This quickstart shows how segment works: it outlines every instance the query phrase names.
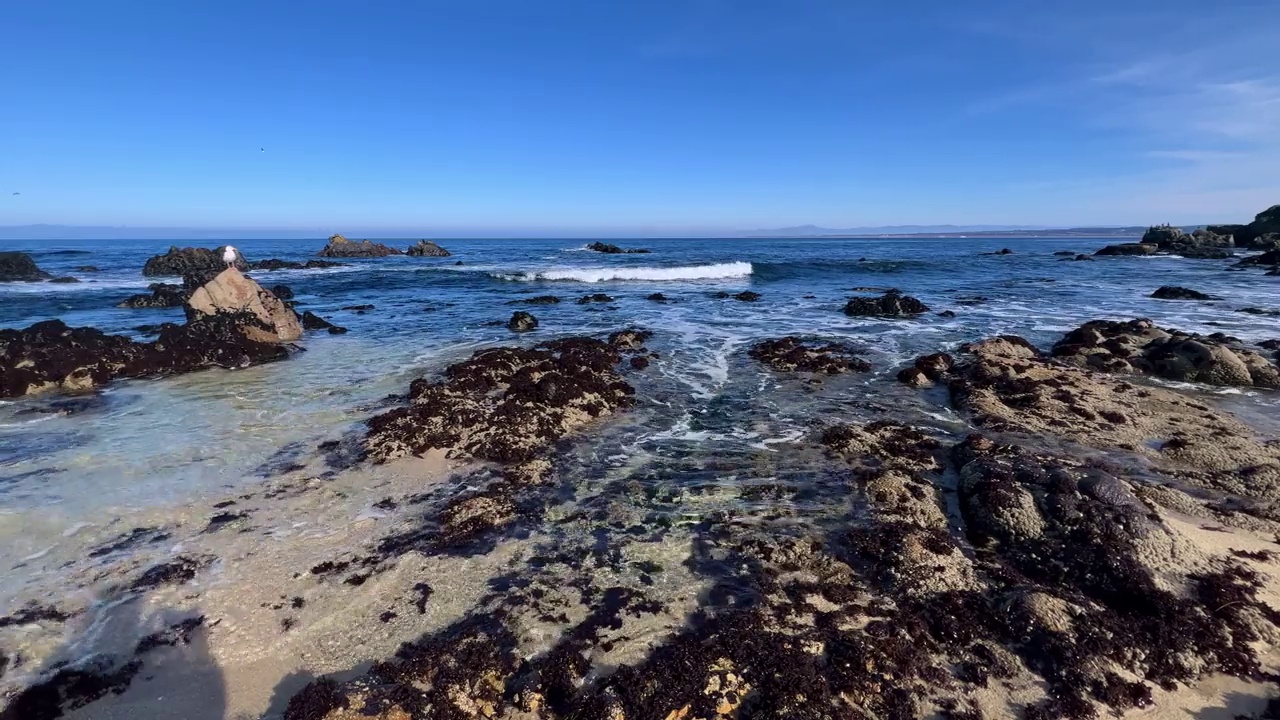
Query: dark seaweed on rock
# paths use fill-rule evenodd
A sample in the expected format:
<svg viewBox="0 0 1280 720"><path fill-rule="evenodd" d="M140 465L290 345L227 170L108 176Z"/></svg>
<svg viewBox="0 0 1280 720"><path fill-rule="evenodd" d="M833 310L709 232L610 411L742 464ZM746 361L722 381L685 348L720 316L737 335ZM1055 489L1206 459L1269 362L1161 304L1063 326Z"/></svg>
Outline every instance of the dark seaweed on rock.
<svg viewBox="0 0 1280 720"><path fill-rule="evenodd" d="M860 353L852 346L842 343L822 343L808 342L794 336L787 336L779 339L762 341L753 346L748 353L753 358L778 371L800 371L829 374L838 374L846 372L865 372L871 369L870 363L860 357Z"/></svg>
<svg viewBox="0 0 1280 720"><path fill-rule="evenodd" d="M915 298L895 292L888 292L878 298L856 297L849 300L844 309L844 313L850 316L903 317L916 315L930 311L929 307Z"/></svg>
<svg viewBox="0 0 1280 720"><path fill-rule="evenodd" d="M71 328L57 320L45 321L20 330L0 330L0 397L13 397L48 390L85 390L117 379L162 376L211 367L236 368L284 359L289 355L288 347L272 342L263 342L248 338L245 329L261 329L263 333L272 331L250 314L219 313L180 325L168 324L161 326L159 339L152 343L140 343L124 336L106 334L94 328Z"/></svg>
<svg viewBox="0 0 1280 720"><path fill-rule="evenodd" d="M187 556L183 555L177 557L173 560L155 565L148 569L132 582L129 587L133 590L146 590L156 587L169 584L181 584L189 581L194 578L197 572L210 564L214 558L206 556Z"/></svg>
<svg viewBox="0 0 1280 720"><path fill-rule="evenodd" d="M127 690L133 679L142 668L142 662L136 659L118 667L113 667L115 660L110 657L100 657L94 662L82 667L60 669L47 680L23 690L11 699L8 704L0 713L0 720L54 720L63 716L64 712L80 708L105 696L109 693L120 694Z"/></svg>
<svg viewBox="0 0 1280 720"><path fill-rule="evenodd" d="M443 381L416 380L410 385L410 405L371 418L365 444L371 459L380 462L437 449L450 449L465 456L505 463L528 462L551 448L555 441L591 420L631 404L634 391L616 371L621 349L631 347L636 341L633 335L618 335L609 342L586 337L574 337L542 343L531 348L503 347L478 352L469 359L446 368Z"/></svg>

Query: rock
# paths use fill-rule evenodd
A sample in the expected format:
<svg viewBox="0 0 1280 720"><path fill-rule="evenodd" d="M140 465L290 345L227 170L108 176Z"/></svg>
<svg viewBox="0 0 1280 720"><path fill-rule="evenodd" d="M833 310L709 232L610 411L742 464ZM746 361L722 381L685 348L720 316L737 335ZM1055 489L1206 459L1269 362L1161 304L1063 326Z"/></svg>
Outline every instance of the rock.
<svg viewBox="0 0 1280 720"><path fill-rule="evenodd" d="M861 353L850 345L839 343L821 343L807 342L795 336L787 336L779 339L760 341L748 351L749 356L776 370L785 372L800 371L833 375L848 372L865 372L871 369L870 363L860 357Z"/></svg>
<svg viewBox="0 0 1280 720"><path fill-rule="evenodd" d="M278 298L238 271L232 268L223 271L212 280L194 291L187 304L187 314L189 319L226 313L231 314L247 313L253 316L272 332L260 338L264 341L289 342L301 338L302 330L297 315Z"/></svg>
<svg viewBox="0 0 1280 720"><path fill-rule="evenodd" d="M562 301L559 297L551 295L544 295L527 298L518 299L507 302L509 304L547 305L558 304Z"/></svg>
<svg viewBox="0 0 1280 720"><path fill-rule="evenodd" d="M1014 254L1014 251L1008 248L1003 248L1003 249L996 251L988 253L981 253L987 255L1007 255Z"/></svg>
<svg viewBox="0 0 1280 720"><path fill-rule="evenodd" d="M1179 228L1166 225L1150 227L1143 236L1141 243L1156 246L1162 252L1198 259L1219 259L1232 256L1230 248L1234 246L1233 235L1224 235L1200 228L1189 235Z"/></svg>
<svg viewBox="0 0 1280 720"><path fill-rule="evenodd" d="M339 234L331 236L326 246L318 253L322 257L355 258L377 258L404 254L399 250L380 243L375 243L367 239L358 242L348 240L343 236Z"/></svg>
<svg viewBox="0 0 1280 720"><path fill-rule="evenodd" d="M476 352L470 359L448 366L441 381L415 380L410 387L410 405L389 411L370 420L364 447L375 462L383 462L436 448L450 450L461 456L510 464L523 463L547 454L561 437L600 417L632 404L634 391L614 369L621 360L620 349L609 343L584 336L543 343L532 348L502 347Z"/></svg>
<svg viewBox="0 0 1280 720"><path fill-rule="evenodd" d="M647 254L652 251L645 249L625 249L615 245L597 241L588 245L586 249L597 252L608 254Z"/></svg>
<svg viewBox="0 0 1280 720"><path fill-rule="evenodd" d="M949 310L948 310L937 313L938 317L949 318L956 318L956 312Z"/></svg>
<svg viewBox="0 0 1280 720"><path fill-rule="evenodd" d="M1162 286L1152 293L1151 297L1159 299L1174 300L1212 300L1217 298L1191 289L1175 286Z"/></svg>
<svg viewBox="0 0 1280 720"><path fill-rule="evenodd" d="M668 302L668 298L662 293L658 292L659 293L653 293L647 296L646 299L653 302L664 303Z"/></svg>
<svg viewBox="0 0 1280 720"><path fill-rule="evenodd" d="M346 266L345 264L331 261L311 259L304 263L274 259L265 260L249 263L249 270L275 271L282 270L321 269Z"/></svg>
<svg viewBox="0 0 1280 720"><path fill-rule="evenodd" d="M916 299L899 293L887 293L878 298L855 297L849 300L844 309L845 314L851 316L901 317L916 315L929 311L928 306Z"/></svg>
<svg viewBox="0 0 1280 720"><path fill-rule="evenodd" d="M954 365L954 359L946 353L935 353L917 358L911 366L900 371L897 376L898 381L914 387L927 387L943 380Z"/></svg>
<svg viewBox="0 0 1280 720"><path fill-rule="evenodd" d="M190 292L182 286L163 283L154 283L149 286L151 294L140 294L131 296L120 303L116 307L133 309L156 308L168 308L181 307L185 305L190 296Z"/></svg>
<svg viewBox="0 0 1280 720"><path fill-rule="evenodd" d="M1093 253L1098 256L1140 256L1156 254L1159 250L1158 246L1154 244L1136 243L1127 243L1107 246Z"/></svg>
<svg viewBox="0 0 1280 720"><path fill-rule="evenodd" d="M182 276L205 273L220 272L228 267L222 258L226 246L213 249L189 247L180 249L172 245L166 254L154 256L147 260L143 269L143 276ZM249 270L249 266L237 249L235 267L241 271Z"/></svg>
<svg viewBox="0 0 1280 720"><path fill-rule="evenodd" d="M271 287L269 291L274 295L281 300L290 300L294 298L294 292L286 285L279 284Z"/></svg>
<svg viewBox="0 0 1280 720"><path fill-rule="evenodd" d="M1280 388L1280 369L1261 355L1225 337L1201 336L1159 329L1150 320L1141 319L1130 321L1092 321L1067 334L1053 348L1052 355L1078 366L1114 373L1130 373L1154 375L1171 380L1219 385Z"/></svg>
<svg viewBox="0 0 1280 720"><path fill-rule="evenodd" d="M56 277L49 280L49 282L53 283L66 284L78 283L81 281L75 277L69 276L64 276L60 277Z"/></svg>
<svg viewBox="0 0 1280 720"><path fill-rule="evenodd" d="M585 296L577 300L577 304L604 303L613 302L615 298L602 293L597 293Z"/></svg>
<svg viewBox="0 0 1280 720"><path fill-rule="evenodd" d="M347 332L346 328L335 325L310 311L305 311L301 317L301 325L306 330L326 330L331 334L342 334Z"/></svg>
<svg viewBox="0 0 1280 720"><path fill-rule="evenodd" d="M1273 249L1260 254L1244 258L1237 263L1238 267L1259 266L1280 266L1280 249Z"/></svg>
<svg viewBox="0 0 1280 720"><path fill-rule="evenodd" d="M515 332L525 332L533 330L538 327L538 321L532 314L521 311L514 312L507 324L508 329Z"/></svg>
<svg viewBox="0 0 1280 720"><path fill-rule="evenodd" d="M1237 312L1254 315L1275 316L1280 316L1280 310L1266 310L1261 308L1251 307L1236 309ZM1261 347L1265 347L1265 345L1260 344Z"/></svg>
<svg viewBox="0 0 1280 720"><path fill-rule="evenodd" d="M1061 251L1057 251L1052 254L1055 256L1068 257L1072 257L1078 254L1074 251L1068 250L1063 250Z"/></svg>
<svg viewBox="0 0 1280 720"><path fill-rule="evenodd" d="M85 273L96 272L101 272L100 268L90 265L86 265L84 266L77 266L75 269L76 271Z"/></svg>
<svg viewBox="0 0 1280 720"><path fill-rule="evenodd" d="M751 291L743 291L732 296L736 300L746 302L756 302L761 298L761 294Z"/></svg>
<svg viewBox="0 0 1280 720"><path fill-rule="evenodd" d="M9 251L11 252L0 252L0 282L12 282L16 281L31 282L49 279L50 275L40 269L31 257L27 253Z"/></svg>
<svg viewBox="0 0 1280 720"><path fill-rule="evenodd" d="M159 339L151 343L140 343L123 336L105 334L93 328L71 328L57 320L42 322L21 330L0 330L0 397L15 397L53 391L84 391L121 378L139 378L183 373L210 367L236 368L283 359L290 353L283 345L258 341L269 330L250 314L220 314L194 320L184 325L168 324L161 326Z"/></svg>
<svg viewBox="0 0 1280 720"><path fill-rule="evenodd" d="M362 304L358 305L347 306L340 308L340 310L347 311L352 311L361 314L375 309L375 305L371 304Z"/></svg>
<svg viewBox="0 0 1280 720"><path fill-rule="evenodd" d="M419 241L408 249L405 254L409 256L422 257L446 257L451 255L451 253L434 242L425 239Z"/></svg>

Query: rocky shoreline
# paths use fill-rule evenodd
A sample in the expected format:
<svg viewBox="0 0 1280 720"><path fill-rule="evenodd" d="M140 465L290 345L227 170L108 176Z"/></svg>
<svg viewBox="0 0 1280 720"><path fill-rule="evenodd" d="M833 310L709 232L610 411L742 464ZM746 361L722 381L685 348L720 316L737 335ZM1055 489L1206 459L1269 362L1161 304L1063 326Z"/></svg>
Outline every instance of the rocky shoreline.
<svg viewBox="0 0 1280 720"><path fill-rule="evenodd" d="M260 468L261 484L162 511L130 513L72 532L55 550L21 559L61 582L61 596L24 587L0 620L0 720L173 717L314 720L449 718L672 720L808 717L1083 720L1140 711L1164 719L1202 711L1270 718L1280 676L1280 442L1271 426L1233 411L1232 397L1280 392L1280 344L1183 331L1144 319L1075 319L1038 343L990 330L956 343L929 341L914 361L883 361L870 334L852 341L817 326L865 322L920 333L942 322L923 301L894 289L843 287L813 331L755 337L728 352L745 407L711 399L711 412L685 426L693 443L720 433L759 436L747 449L709 456L681 450L659 455L635 428L677 405L657 384L680 349L672 328L609 322L615 294L533 295L509 302L540 307L490 319L507 340L471 346L381 401L349 409L357 427L284 449ZM306 330L345 331L289 304L289 288L265 289L211 252L174 249L152 267L184 276L184 285L156 284L131 307L184 307L187 322L164 324L151 344L51 321L0 333L0 398L90 389L113 381L283 360ZM1189 235L1156 226L1141 245L1202 259L1230 249L1220 228ZM819 408L801 435L772 437L764 430L777 398ZM785 302L780 293L699 291L718 305L748 308ZM1218 299L1171 284L1155 295L1195 309ZM951 300L961 315L992 301L994 290L969 287ZM556 312L593 315L589 331L564 332ZM667 313L691 302L654 292L644 301ZM397 255L343 239L358 259ZM718 415L741 427L710 427Z"/></svg>

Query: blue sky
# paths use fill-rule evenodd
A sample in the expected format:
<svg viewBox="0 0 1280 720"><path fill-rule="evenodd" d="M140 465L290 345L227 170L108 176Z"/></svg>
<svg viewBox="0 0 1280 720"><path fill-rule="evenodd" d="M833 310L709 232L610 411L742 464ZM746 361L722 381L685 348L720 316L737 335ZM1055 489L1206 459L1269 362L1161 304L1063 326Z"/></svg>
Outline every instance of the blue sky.
<svg viewBox="0 0 1280 720"><path fill-rule="evenodd" d="M943 2L656 0L617 2L502 0L379 2L7 0L0 5L0 225L39 223L149 226L476 229L600 228L624 231L906 224L1123 224L1244 220L1280 199L1280 11L1273 1Z"/></svg>

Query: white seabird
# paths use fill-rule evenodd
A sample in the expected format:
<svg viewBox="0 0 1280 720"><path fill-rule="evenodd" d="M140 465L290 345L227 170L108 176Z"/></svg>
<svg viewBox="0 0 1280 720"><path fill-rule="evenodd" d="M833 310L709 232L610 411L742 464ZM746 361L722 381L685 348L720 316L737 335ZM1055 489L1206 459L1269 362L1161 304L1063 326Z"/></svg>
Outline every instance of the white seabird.
<svg viewBox="0 0 1280 720"><path fill-rule="evenodd" d="M233 267L237 260L237 249L229 245L224 248L223 259L227 266L229 268Z"/></svg>

